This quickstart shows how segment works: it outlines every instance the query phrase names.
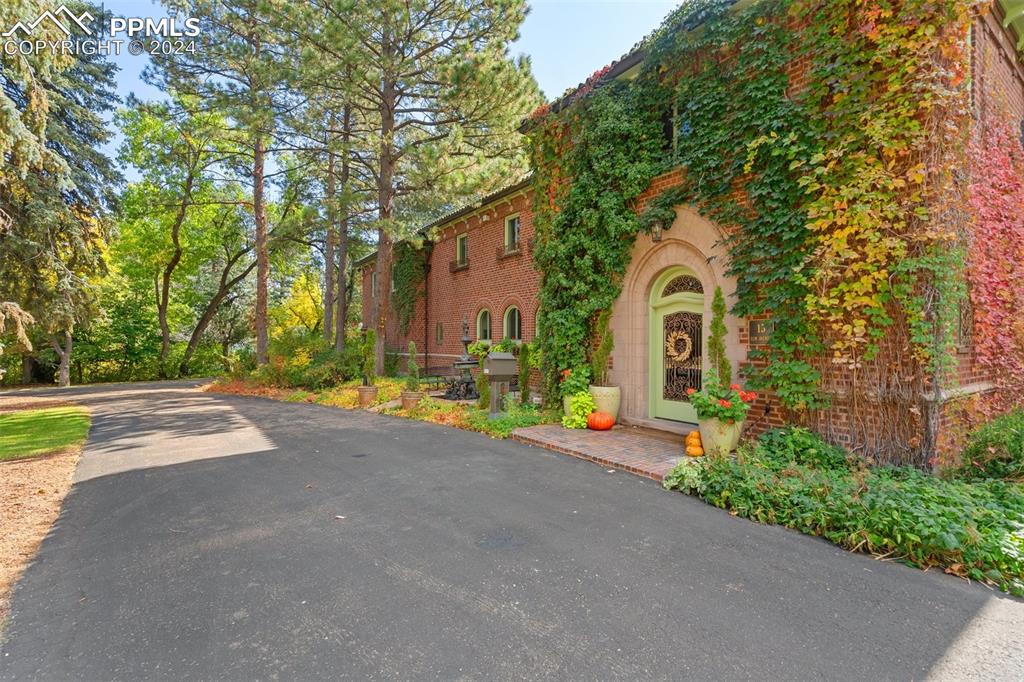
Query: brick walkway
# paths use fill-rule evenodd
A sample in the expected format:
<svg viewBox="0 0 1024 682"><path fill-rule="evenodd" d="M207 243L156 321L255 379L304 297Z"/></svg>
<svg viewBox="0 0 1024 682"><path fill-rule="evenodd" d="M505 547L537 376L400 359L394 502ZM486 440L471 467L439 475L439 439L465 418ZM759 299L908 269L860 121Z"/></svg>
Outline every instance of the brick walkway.
<svg viewBox="0 0 1024 682"><path fill-rule="evenodd" d="M544 448L659 481L685 455L682 437L657 435L642 429L618 427L610 431L572 430L553 423L516 429L512 434L513 439L525 444Z"/></svg>

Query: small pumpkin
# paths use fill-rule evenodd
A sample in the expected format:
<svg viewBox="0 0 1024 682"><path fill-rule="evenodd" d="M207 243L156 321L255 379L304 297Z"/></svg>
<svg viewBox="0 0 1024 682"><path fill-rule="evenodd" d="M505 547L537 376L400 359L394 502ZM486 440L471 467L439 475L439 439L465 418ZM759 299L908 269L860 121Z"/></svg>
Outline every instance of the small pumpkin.
<svg viewBox="0 0 1024 682"><path fill-rule="evenodd" d="M595 411L590 414L587 419L587 425L589 429L599 431L608 430L612 428L615 422L614 417L609 414Z"/></svg>
<svg viewBox="0 0 1024 682"><path fill-rule="evenodd" d="M686 454L691 457L699 457L704 455L705 453L702 447L689 445L686 448Z"/></svg>
<svg viewBox="0 0 1024 682"><path fill-rule="evenodd" d="M693 441L700 442L701 438L699 430L694 430L689 432L686 437L686 441L689 442Z"/></svg>

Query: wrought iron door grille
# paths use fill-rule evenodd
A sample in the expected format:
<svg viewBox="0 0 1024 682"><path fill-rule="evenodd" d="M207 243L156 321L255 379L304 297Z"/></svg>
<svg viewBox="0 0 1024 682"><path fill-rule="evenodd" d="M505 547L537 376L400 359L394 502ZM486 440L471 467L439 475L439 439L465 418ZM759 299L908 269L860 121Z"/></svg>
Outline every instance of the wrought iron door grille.
<svg viewBox="0 0 1024 682"><path fill-rule="evenodd" d="M678 312L664 316L663 322L664 329L663 336L664 374L663 398L667 400L688 402L687 389L701 390L702 384L702 314L687 312Z"/></svg>

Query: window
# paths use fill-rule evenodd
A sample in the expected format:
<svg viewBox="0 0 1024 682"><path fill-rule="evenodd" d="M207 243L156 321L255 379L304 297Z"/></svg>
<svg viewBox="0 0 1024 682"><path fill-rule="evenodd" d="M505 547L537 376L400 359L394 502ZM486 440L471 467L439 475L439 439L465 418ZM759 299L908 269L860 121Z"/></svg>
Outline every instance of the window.
<svg viewBox="0 0 1024 682"><path fill-rule="evenodd" d="M506 251L518 250L519 246L520 232L520 217L516 215L506 218L505 225L505 241L504 243Z"/></svg>
<svg viewBox="0 0 1024 682"><path fill-rule="evenodd" d="M375 297L377 294L377 275L376 271L371 272L370 285L370 293L371 297Z"/></svg>
<svg viewBox="0 0 1024 682"><path fill-rule="evenodd" d="M456 263L460 266L465 266L468 262L468 236L465 234L461 234L456 237Z"/></svg>
<svg viewBox="0 0 1024 682"><path fill-rule="evenodd" d="M510 306L506 311L504 317L504 337L513 340L522 340L522 324L520 312L518 308L514 306Z"/></svg>
<svg viewBox="0 0 1024 682"><path fill-rule="evenodd" d="M441 322L437 322L435 329L435 341L438 346L443 343L444 334L443 331L443 325Z"/></svg>
<svg viewBox="0 0 1024 682"><path fill-rule="evenodd" d="M396 271L392 270L391 275L390 283L391 283L390 289L391 293L395 293L397 288L397 280L396 275L397 275Z"/></svg>
<svg viewBox="0 0 1024 682"><path fill-rule="evenodd" d="M479 312L477 320L477 340L483 340L490 341L492 337L491 334L491 317L488 310L484 309Z"/></svg>

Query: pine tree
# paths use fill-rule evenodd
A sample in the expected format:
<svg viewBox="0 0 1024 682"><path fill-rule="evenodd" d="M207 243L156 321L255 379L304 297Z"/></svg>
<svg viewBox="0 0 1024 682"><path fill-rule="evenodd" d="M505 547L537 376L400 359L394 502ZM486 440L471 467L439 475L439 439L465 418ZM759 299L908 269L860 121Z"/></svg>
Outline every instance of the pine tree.
<svg viewBox="0 0 1024 682"><path fill-rule="evenodd" d="M384 0L355 4L341 0L316 0L307 4L307 23L321 28L308 36L319 56L318 65L330 64L347 69L346 94L361 125L351 158L373 180L377 230L376 274L381 285L372 303L371 318L378 330L376 353L377 371L383 371L385 336L383 332L390 309L390 287L394 241L409 229L403 220L410 207L450 201L461 193L491 189L525 169L516 129L540 98L527 61L510 59L506 46L515 39L526 12L524 0L473 0L454 4L443 0Z"/></svg>
<svg viewBox="0 0 1024 682"><path fill-rule="evenodd" d="M22 117L31 118L35 88L41 89L48 103L44 134L32 137L45 145L45 151L32 155L39 163L27 162L12 175L0 171L0 177L17 181L0 183L0 210L10 218L10 228L0 231L0 299L17 301L39 321L38 329L59 357L58 384L69 385L74 326L89 319L95 304L95 281L104 269L103 253L121 174L101 149L111 136L103 119L120 101L114 89L115 66L105 55L78 53L62 70L36 73L29 82L5 68L3 74L5 97L15 104ZM6 112L4 126L15 119Z"/></svg>

